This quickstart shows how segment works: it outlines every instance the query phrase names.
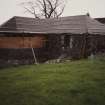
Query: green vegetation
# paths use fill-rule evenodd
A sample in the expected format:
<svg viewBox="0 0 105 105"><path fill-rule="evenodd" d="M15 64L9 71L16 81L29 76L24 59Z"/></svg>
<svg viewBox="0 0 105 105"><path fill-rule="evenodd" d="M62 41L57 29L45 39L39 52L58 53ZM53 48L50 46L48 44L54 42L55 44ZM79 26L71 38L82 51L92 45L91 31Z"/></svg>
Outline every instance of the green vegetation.
<svg viewBox="0 0 105 105"><path fill-rule="evenodd" d="M71 62L59 64L49 64L33 65L16 67L5 69L1 69L0 72L0 105L105 105L105 61L96 61L83 60L79 61Z"/></svg>

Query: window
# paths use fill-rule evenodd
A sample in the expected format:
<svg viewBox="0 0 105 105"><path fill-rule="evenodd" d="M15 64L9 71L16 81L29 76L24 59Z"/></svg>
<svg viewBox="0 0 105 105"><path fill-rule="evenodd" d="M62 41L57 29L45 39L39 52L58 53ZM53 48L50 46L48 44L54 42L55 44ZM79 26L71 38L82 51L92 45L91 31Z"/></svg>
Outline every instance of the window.
<svg viewBox="0 0 105 105"><path fill-rule="evenodd" d="M71 48L72 50L73 46L73 37L68 35L63 35L62 37L61 35L61 40L62 48L63 50L67 48Z"/></svg>

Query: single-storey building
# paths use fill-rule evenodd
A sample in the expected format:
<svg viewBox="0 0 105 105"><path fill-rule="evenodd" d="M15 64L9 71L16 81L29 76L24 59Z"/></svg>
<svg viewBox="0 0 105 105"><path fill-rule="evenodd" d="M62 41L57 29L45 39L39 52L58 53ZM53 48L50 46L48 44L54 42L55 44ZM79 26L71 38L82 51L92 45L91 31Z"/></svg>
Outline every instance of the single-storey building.
<svg viewBox="0 0 105 105"><path fill-rule="evenodd" d="M9 63L13 61L14 62L25 63L30 63L34 62L34 57L36 57L37 61L40 62L44 62L51 59L60 59L65 58L74 59L78 59L82 58L87 57L92 54L96 54L98 52L104 52L105 50L105 25L87 15L81 15L77 16L72 16L56 18L46 19L39 19L23 17L18 17L16 16L12 18L0 26L0 61ZM34 50L35 54L34 56L33 52Z"/></svg>

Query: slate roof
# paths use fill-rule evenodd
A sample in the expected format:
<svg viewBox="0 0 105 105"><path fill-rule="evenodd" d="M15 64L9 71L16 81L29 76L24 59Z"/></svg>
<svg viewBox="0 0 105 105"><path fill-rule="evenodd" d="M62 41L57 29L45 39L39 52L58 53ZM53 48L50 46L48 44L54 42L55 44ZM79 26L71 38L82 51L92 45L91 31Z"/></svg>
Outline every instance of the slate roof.
<svg viewBox="0 0 105 105"><path fill-rule="evenodd" d="M58 34L65 33L78 34L82 34L86 33L93 34L105 34L105 25L103 24L102 24L96 20L86 15L78 15L80 16L75 16L61 17L57 19L58 18L46 19L39 19L23 17L18 17L16 16L12 18L3 24L2 24L0 28L0 32L4 32L25 33L44 33L51 34L49 33Z"/></svg>

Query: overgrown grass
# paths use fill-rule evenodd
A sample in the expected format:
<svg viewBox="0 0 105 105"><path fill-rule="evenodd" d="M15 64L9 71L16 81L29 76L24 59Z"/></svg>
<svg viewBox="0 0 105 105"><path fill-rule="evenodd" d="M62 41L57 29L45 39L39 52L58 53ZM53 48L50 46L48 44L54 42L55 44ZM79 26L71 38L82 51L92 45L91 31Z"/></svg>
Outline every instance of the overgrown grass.
<svg viewBox="0 0 105 105"><path fill-rule="evenodd" d="M16 67L5 69L0 70L0 105L105 105L105 61L96 61L83 60L79 61L71 62L59 64L54 64L46 65L48 64L26 66Z"/></svg>

